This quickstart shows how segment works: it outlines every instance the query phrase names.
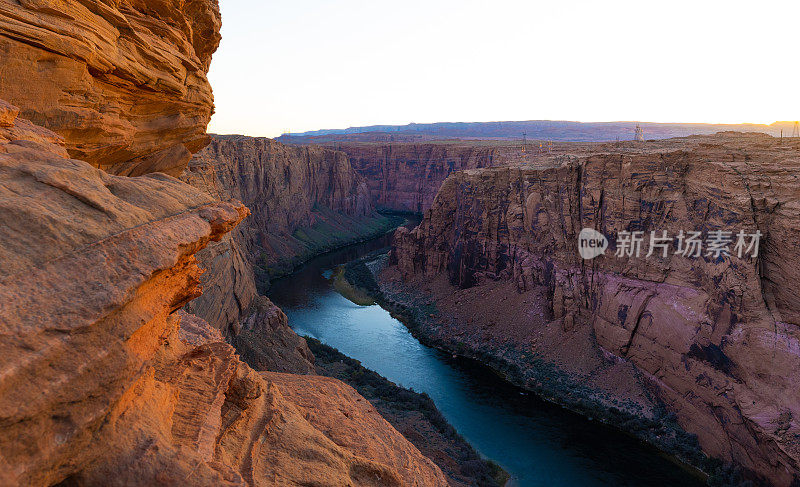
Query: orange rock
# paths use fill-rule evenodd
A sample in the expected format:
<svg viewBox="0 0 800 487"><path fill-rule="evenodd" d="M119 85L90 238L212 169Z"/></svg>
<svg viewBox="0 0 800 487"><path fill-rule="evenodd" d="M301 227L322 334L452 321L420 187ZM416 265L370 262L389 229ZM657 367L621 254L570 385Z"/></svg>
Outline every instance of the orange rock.
<svg viewBox="0 0 800 487"><path fill-rule="evenodd" d="M98 456L103 451L102 426L137 394L136 389L152 387L153 365L178 325L170 313L198 294L199 271L192 254L229 230L248 213L244 207L219 202L166 175L153 175L134 179L110 175L81 161L58 157L59 145L42 151L40 143L24 144L16 132L11 142L0 143L1 233L0 320L0 371L0 416L4 425L0 441L0 455L9 467L4 473L11 484L39 485L59 482ZM23 130L18 126L1 132Z"/></svg>
<svg viewBox="0 0 800 487"><path fill-rule="evenodd" d="M271 433L262 447L272 451L266 454L277 461L264 463L267 478L273 477L279 483L312 483L316 485L374 485L397 486L448 485L446 477L432 461L425 457L381 417L374 407L349 386L333 378L262 372L262 377L277 389L284 398L295 405L297 416L287 415L272 421ZM332 472L316 470L313 466L321 461L333 467ZM309 446L317 451L315 455L308 455ZM293 434L292 429L300 430L301 434Z"/></svg>
<svg viewBox="0 0 800 487"><path fill-rule="evenodd" d="M178 176L192 155L207 144L206 127L213 110L213 96L206 75L212 55L219 42L220 15L216 0L146 2L139 0L84 2L78 1L25 0L0 3L0 61L4 74L0 79L0 97L20 107L22 116L61 135L71 156L116 174L135 176L157 171Z"/></svg>
<svg viewBox="0 0 800 487"><path fill-rule="evenodd" d="M229 231L249 214L242 204L222 202L167 175L153 174L134 178L112 175L81 161L63 158L59 144L46 141L47 130L26 131L27 123L17 118L13 127L0 128L0 276L0 456L0 485L134 485L263 486L313 479L320 485L447 485L442 472L370 408L362 398L340 382L315 377L261 376L239 360L231 346L221 341L221 334L201 319L179 310L199 293L200 271L194 254ZM325 419L325 410L315 410L315 420L309 420L308 400L348 415ZM304 388L293 398L291 387ZM264 319L282 321L279 314Z"/></svg>

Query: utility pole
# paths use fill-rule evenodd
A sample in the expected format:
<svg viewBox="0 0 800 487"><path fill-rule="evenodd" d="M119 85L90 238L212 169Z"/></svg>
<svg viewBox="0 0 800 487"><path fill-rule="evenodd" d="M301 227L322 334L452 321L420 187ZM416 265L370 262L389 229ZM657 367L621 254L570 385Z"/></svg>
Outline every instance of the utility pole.
<svg viewBox="0 0 800 487"><path fill-rule="evenodd" d="M525 153L526 151L526 132L523 132L522 145L522 152Z"/></svg>
<svg viewBox="0 0 800 487"><path fill-rule="evenodd" d="M639 123L637 123L635 131L635 140L640 142L644 142L644 133L642 128Z"/></svg>

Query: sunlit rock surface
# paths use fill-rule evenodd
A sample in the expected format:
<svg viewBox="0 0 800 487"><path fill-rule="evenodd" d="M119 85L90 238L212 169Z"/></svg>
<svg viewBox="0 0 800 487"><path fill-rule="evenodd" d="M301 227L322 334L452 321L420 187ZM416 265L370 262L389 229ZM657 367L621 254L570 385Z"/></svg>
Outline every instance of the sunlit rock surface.
<svg viewBox="0 0 800 487"><path fill-rule="evenodd" d="M217 0L163 1L156 2L136 0L86 2L75 0L24 0L0 3L0 59L3 65L0 80L0 97L19 107L22 116L61 135L70 156L115 174L134 176L154 172L179 175L192 155L207 144L206 128L213 109L213 95L206 76L212 56L219 43L220 14Z"/></svg>

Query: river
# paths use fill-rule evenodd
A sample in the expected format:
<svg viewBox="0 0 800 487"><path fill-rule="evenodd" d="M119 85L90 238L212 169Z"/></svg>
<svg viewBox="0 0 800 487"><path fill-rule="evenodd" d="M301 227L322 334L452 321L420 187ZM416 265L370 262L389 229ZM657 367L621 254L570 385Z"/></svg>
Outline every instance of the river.
<svg viewBox="0 0 800 487"><path fill-rule="evenodd" d="M353 358L397 384L429 395L446 418L482 455L495 461L512 475L512 484L524 487L597 486L701 486L702 482L651 447L616 430L550 404L503 381L485 367L467 359L457 358L420 344L403 325L378 305L358 306L337 293L327 278L335 267L387 245L387 236L317 257L292 274L273 283L268 296L288 314L290 326L299 334L314 337Z"/></svg>

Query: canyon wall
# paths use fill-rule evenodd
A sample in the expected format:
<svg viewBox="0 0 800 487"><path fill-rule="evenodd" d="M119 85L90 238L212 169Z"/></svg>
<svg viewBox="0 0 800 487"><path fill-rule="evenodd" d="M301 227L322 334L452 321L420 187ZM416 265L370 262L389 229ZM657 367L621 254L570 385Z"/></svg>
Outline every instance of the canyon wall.
<svg viewBox="0 0 800 487"><path fill-rule="evenodd" d="M264 302L258 296L257 288L264 293L271 278L290 272L296 265L319 253L387 231L391 225L391 220L374 213L365 181L353 169L344 153L324 148L286 146L270 139L241 136L213 136L211 144L191 160L183 180L224 201L242 201L251 211L251 216L224 240L200 253L200 259L208 270L204 277L205 294L191 303L189 309L226 333L239 334L242 323L251 322L253 303Z"/></svg>
<svg viewBox="0 0 800 487"><path fill-rule="evenodd" d="M439 188L445 179L454 171L478 168L509 163L515 161L520 151L520 146L483 146L478 143L391 143L387 144L375 143L344 143L331 145L347 154L353 167L365 178L374 205L378 208L401 212L421 213L430 207Z"/></svg>
<svg viewBox="0 0 800 487"><path fill-rule="evenodd" d="M219 42L220 15L217 0L161 1L155 2L135 0L85 2L77 0L21 0L17 2L0 2L0 57L3 61L0 79L0 97L21 108L21 116L62 135L70 156L85 161L110 173L134 176L156 171L178 176L194 153L207 144L206 127L213 111L213 95L205 74Z"/></svg>
<svg viewBox="0 0 800 487"><path fill-rule="evenodd" d="M255 282L242 265L223 262L249 256L239 247L229 253L222 244L239 244L231 230L251 213L245 206L175 179L194 153L209 141L204 129L213 108L205 71L219 39L219 14L215 0L142 2L135 0L104 2L22 0L0 4L0 95L19 107L0 100L0 300L0 485L158 485L259 486L310 483L317 485L448 485L440 469L393 428L353 389L334 379L279 372L298 366L303 373L313 370L304 342L289 330L284 315L265 299L255 295ZM219 278L216 297L226 304L248 295L259 303L244 325L253 336L275 335L276 350L263 340L242 354L255 356L259 373L242 361L217 328L181 308L201 294L200 254L239 272L229 290ZM356 214L363 209L355 198L346 209Z"/></svg>
<svg viewBox="0 0 800 487"><path fill-rule="evenodd" d="M658 148L623 154L607 152L547 168L508 167L462 171L447 178L421 224L415 230L398 229L390 259L411 288L431 287L439 275L450 281L434 301L443 310L474 310L473 315L435 324L429 331L450 348L489 360L512 362L522 371L524 384L533 389L554 389L556 382L574 384L559 400L569 405L579 400L578 388L600 391L598 402L645 417L658 404L677 415L679 426L696 435L705 453L744 466L757 478L786 486L800 481L800 392L800 296L794 283L800 278L796 264L800 226L800 200L796 182L800 167L800 143L779 141L767 136L724 135L673 140ZM645 257L651 229L675 237L680 232L720 230L763 233L758 257L733 255L689 257L670 253ZM594 260L583 260L578 253L578 233L587 226L608 235L610 248ZM615 257L621 231L645 231L641 257ZM624 397L638 389L640 398ZM546 368L556 379L540 373Z"/></svg>
<svg viewBox="0 0 800 487"><path fill-rule="evenodd" d="M341 382L326 378L254 371L241 362L217 330L196 317L178 310L199 293L200 269L194 254L229 231L249 213L242 205L216 201L203 192L161 173L134 178L110 175L85 162L67 158L57 135L14 117L15 109L3 103L0 107L0 220L5 230L0 236L0 302L0 392L0 482L4 485L167 485L262 486L313 481L323 485L448 485L441 471L378 415L369 403Z"/></svg>

